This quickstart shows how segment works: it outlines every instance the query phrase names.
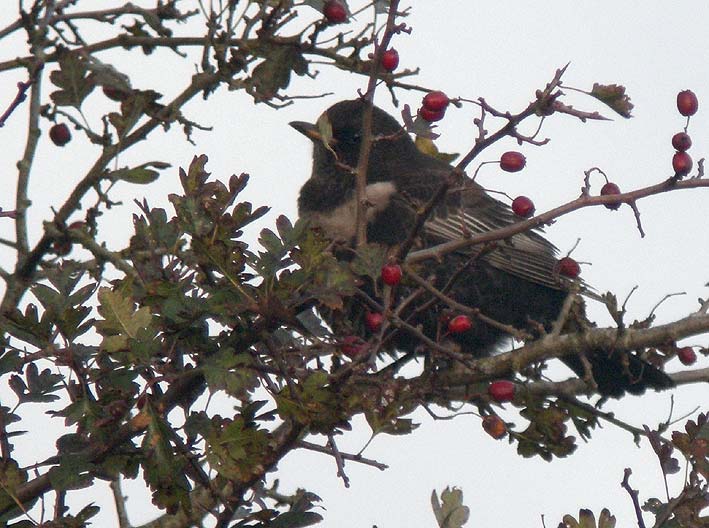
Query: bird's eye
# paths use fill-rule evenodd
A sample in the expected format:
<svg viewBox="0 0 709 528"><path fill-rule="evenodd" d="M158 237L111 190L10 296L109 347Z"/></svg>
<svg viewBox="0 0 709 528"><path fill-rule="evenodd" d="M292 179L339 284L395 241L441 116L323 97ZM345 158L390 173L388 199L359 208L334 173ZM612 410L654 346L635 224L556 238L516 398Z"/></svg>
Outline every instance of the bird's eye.
<svg viewBox="0 0 709 528"><path fill-rule="evenodd" d="M335 132L334 136L337 141L343 143L355 143L360 141L361 137L361 131L357 129L342 129Z"/></svg>

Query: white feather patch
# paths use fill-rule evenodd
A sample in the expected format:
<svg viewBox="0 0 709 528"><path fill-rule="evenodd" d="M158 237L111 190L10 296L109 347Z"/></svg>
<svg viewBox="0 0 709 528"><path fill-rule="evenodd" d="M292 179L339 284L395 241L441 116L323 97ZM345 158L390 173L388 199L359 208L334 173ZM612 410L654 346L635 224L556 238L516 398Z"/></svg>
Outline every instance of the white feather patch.
<svg viewBox="0 0 709 528"><path fill-rule="evenodd" d="M353 191L351 198L341 205L332 210L322 213L313 213L310 217L311 226L321 228L328 237L337 240L348 241L356 235L356 197ZM388 206L392 195L396 192L396 186L391 182L379 182L367 185L365 195L368 205L366 209L366 217L368 223L380 212Z"/></svg>

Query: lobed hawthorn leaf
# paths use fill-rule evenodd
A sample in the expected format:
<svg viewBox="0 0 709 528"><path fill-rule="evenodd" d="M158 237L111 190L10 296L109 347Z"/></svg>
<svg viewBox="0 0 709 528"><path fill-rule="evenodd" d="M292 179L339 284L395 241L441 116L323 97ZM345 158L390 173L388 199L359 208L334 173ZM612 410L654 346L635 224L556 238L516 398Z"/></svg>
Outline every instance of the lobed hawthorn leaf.
<svg viewBox="0 0 709 528"><path fill-rule="evenodd" d="M26 366L25 373L26 382L18 375L11 376L8 383L10 387L17 396L20 403L48 403L59 399L59 395L51 394L63 388L63 378L61 375L52 373L48 367L40 373L35 363L30 363Z"/></svg>
<svg viewBox="0 0 709 528"><path fill-rule="evenodd" d="M275 46L268 46L264 52L264 59L254 69L250 77L245 82L247 90L257 100L271 100L280 90L289 87L292 71L300 76L308 74L308 63L297 46L280 44Z"/></svg>
<svg viewBox="0 0 709 528"><path fill-rule="evenodd" d="M446 487L439 500L435 490L432 491L431 498L432 508L439 528L460 528L469 520L469 508L463 504L463 491L455 487Z"/></svg>
<svg viewBox="0 0 709 528"><path fill-rule="evenodd" d="M246 353L236 354L234 350L229 348L223 348L203 360L200 366L204 374L208 387L212 393L222 390L236 398L245 398L259 386L259 378L256 370L250 368L254 362L252 356Z"/></svg>
<svg viewBox="0 0 709 528"><path fill-rule="evenodd" d="M38 283L33 286L31 291L43 307L46 310L52 313L52 318L65 306L65 297L58 291L44 284Z"/></svg>
<svg viewBox="0 0 709 528"><path fill-rule="evenodd" d="M203 154L198 156L194 156L186 172L183 168L179 168L179 177L186 196L193 195L197 193L202 187L211 174L205 171L205 166L209 158ZM239 191L244 188L248 179L248 175L244 178L240 178L239 183L234 183L235 187L241 184ZM232 185L233 177L230 181L230 186Z"/></svg>
<svg viewBox="0 0 709 528"><path fill-rule="evenodd" d="M45 316L46 312L40 320L37 308L34 304L30 303L25 307L25 314L16 309L9 313L5 322L5 331L14 337L41 349L46 347L52 341L53 333L53 327L51 318ZM13 356L6 352L0 359L0 373L8 372L16 369L11 366L16 360L10 361Z"/></svg>
<svg viewBox="0 0 709 528"><path fill-rule="evenodd" d="M258 475L261 465L272 456L271 437L269 432L265 429L257 427L253 422L247 423L241 416L237 415L233 418L223 418L218 415L212 418L208 428L205 432L207 443L210 447L207 451L206 458L211 468L226 479L243 481Z"/></svg>
<svg viewBox="0 0 709 528"><path fill-rule="evenodd" d="M121 101L120 109L120 113L114 112L109 113L107 117L110 123L115 128L119 138L125 137L128 133L144 115L156 114L163 106L155 102L163 95L152 90L132 90L127 98Z"/></svg>
<svg viewBox="0 0 709 528"><path fill-rule="evenodd" d="M144 306L136 310L133 300L129 297L124 295L120 290L112 291L109 287L99 288L98 297L99 303L98 312L105 319L97 321L96 326L97 331L104 337L101 348L109 352L115 352L127 348L129 339L145 338L149 336L144 334L139 336L139 330L152 330L152 315L149 308Z"/></svg>
<svg viewBox="0 0 709 528"><path fill-rule="evenodd" d="M59 465L50 468L47 475L51 483L52 489L59 491L76 490L85 488L92 485L94 478L92 474L95 466L84 454L67 454L59 456Z"/></svg>
<svg viewBox="0 0 709 528"><path fill-rule="evenodd" d="M606 85L594 83L592 90L588 94L602 102L624 118L631 118L631 112L634 106L630 101L630 97L626 94L624 86L615 84Z"/></svg>
<svg viewBox="0 0 709 528"><path fill-rule="evenodd" d="M87 65L89 60L79 53L64 51L59 54L58 62L60 70L51 72L50 77L50 81L60 89L51 93L50 97L56 106L72 106L79 109L84 99L89 95L96 85L94 75L90 73Z"/></svg>
<svg viewBox="0 0 709 528"><path fill-rule="evenodd" d="M520 415L529 421L527 429L520 434L513 435L518 441L518 453L524 457L540 456L543 460L550 461L554 457L565 457L574 452L576 448L575 437L567 435L567 427L565 423L569 418L568 413L555 402L540 400L536 398L527 398L527 406L520 411Z"/></svg>

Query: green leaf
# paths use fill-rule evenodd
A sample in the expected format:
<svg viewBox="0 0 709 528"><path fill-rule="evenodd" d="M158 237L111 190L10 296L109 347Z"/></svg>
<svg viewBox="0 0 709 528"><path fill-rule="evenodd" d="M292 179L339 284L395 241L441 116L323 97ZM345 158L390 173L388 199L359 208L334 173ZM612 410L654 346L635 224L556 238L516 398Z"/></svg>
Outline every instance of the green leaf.
<svg viewBox="0 0 709 528"><path fill-rule="evenodd" d="M120 180L135 184L148 184L157 180L160 174L158 170L154 170L149 167L153 167L160 170L170 167L170 164L162 162L148 162L133 168L129 168L125 167L109 173L108 178L114 181Z"/></svg>
<svg viewBox="0 0 709 528"><path fill-rule="evenodd" d="M147 404L143 411L149 419L147 430L141 447L149 456L145 457L142 464L145 480L153 492L153 502L157 507L166 508L168 512L176 513L181 505L187 506L189 502L188 494L191 489L190 483L186 476L185 471L189 463L185 456L173 449L170 439L175 433L167 422Z"/></svg>
<svg viewBox="0 0 709 528"><path fill-rule="evenodd" d="M63 388L62 382L63 378L61 375L52 373L49 368L45 369L40 373L35 363L29 363L25 370L26 383L19 375L12 375L8 383L10 387L15 393L21 403L33 402L36 403L47 403L59 399L59 395L51 394Z"/></svg>
<svg viewBox="0 0 709 528"><path fill-rule="evenodd" d="M595 82L592 89L589 94L604 103L617 113L623 117L628 118L632 117L631 112L634 106L630 101L629 97L625 92L625 86L613 84L609 85L603 85Z"/></svg>
<svg viewBox="0 0 709 528"><path fill-rule="evenodd" d="M94 77L89 72L87 66L87 59L78 53L70 52L65 52L60 54L58 61L60 71L53 71L50 75L51 82L61 89L51 93L50 97L56 106L72 106L79 109L83 101L91 92L95 85Z"/></svg>
<svg viewBox="0 0 709 528"><path fill-rule="evenodd" d="M59 465L51 468L48 472L48 476L51 483L52 489L59 491L73 490L82 489L91 486L93 479L91 472L94 466L84 455L73 454L61 456Z"/></svg>
<svg viewBox="0 0 709 528"><path fill-rule="evenodd" d="M34 304L29 303L25 309L24 315L16 309L9 313L6 319L5 326L5 331L16 338L40 348L44 348L52 341L53 335L53 327L52 322L49 317L43 317L40 319L37 308ZM0 372L7 372L4 367L0 367ZM8 352L3 357L7 356Z"/></svg>
<svg viewBox="0 0 709 528"><path fill-rule="evenodd" d="M253 359L250 354L243 353L237 355L233 349L225 348L207 358L202 362L202 369L209 388L213 392L223 390L230 395L241 399L257 388L259 384L257 371L250 368L253 364Z"/></svg>
<svg viewBox="0 0 709 528"><path fill-rule="evenodd" d="M322 521L322 516L314 512L292 512L286 512L281 514L269 524L269 528L301 528L313 525Z"/></svg>
<svg viewBox="0 0 709 528"><path fill-rule="evenodd" d="M290 85L291 71L301 76L306 74L308 70L308 63L297 46L281 45L267 48L264 59L253 71L252 75L246 82L248 91L258 100L268 100L274 97L280 89L285 89Z"/></svg>
<svg viewBox="0 0 709 528"><path fill-rule="evenodd" d="M415 143L418 150L430 156L448 163L450 163L458 157L459 153L444 153L440 151L431 138L423 136L416 136Z"/></svg>
<svg viewBox="0 0 709 528"><path fill-rule="evenodd" d="M152 324L152 316L149 308L145 306L135 310L134 303L129 297L124 296L120 290L113 291L106 287L99 289L98 298L100 304L98 308L99 313L105 319L96 323L97 330L104 338L101 345L104 350L111 352L126 349L129 339L138 339L138 332L142 329L150 329Z"/></svg>

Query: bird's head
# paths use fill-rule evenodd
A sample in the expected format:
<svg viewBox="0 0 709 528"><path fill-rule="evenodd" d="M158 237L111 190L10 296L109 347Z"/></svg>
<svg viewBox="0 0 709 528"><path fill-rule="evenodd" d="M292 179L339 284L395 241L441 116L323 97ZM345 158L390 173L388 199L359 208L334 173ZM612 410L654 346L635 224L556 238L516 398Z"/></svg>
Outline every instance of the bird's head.
<svg viewBox="0 0 709 528"><path fill-rule="evenodd" d="M366 103L361 100L348 100L337 103L326 110L314 124L300 121L290 122L291 126L311 139L314 145L313 155L314 165L313 176L329 178L357 167L362 144L363 130L362 126ZM368 170L368 182L385 181L391 173L388 166L393 161L403 159L418 152L414 143L396 119L384 111L374 106L371 127L373 141L371 149Z"/></svg>

